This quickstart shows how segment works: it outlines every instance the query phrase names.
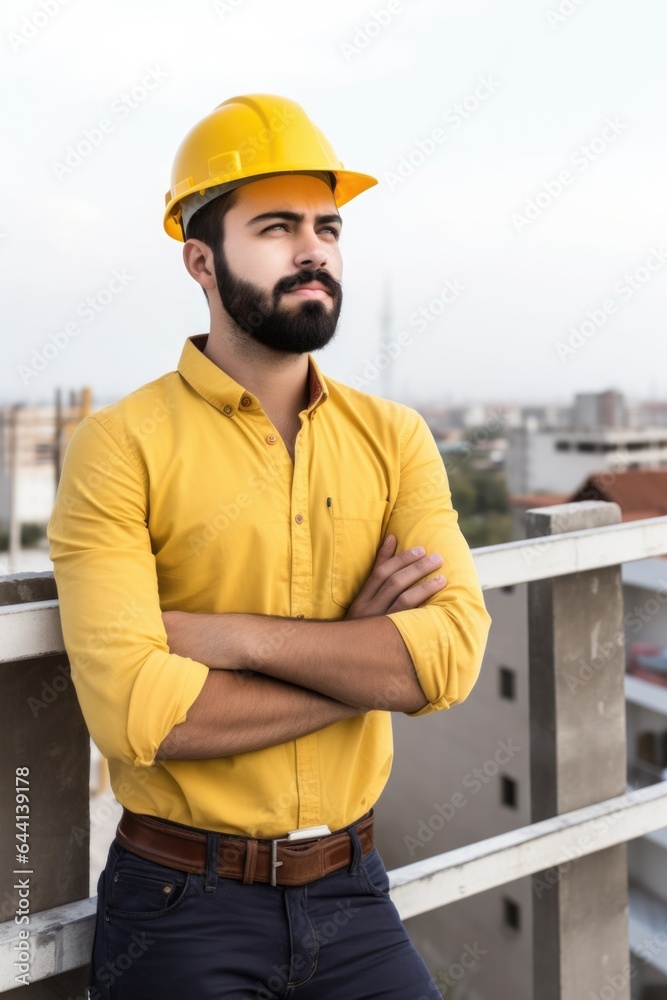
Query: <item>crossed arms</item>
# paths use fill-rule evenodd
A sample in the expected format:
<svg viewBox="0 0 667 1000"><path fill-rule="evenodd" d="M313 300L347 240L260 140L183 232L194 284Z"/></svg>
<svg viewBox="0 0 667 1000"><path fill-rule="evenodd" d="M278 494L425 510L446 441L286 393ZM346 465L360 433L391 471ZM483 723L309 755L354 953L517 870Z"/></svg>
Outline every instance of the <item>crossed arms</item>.
<svg viewBox="0 0 667 1000"><path fill-rule="evenodd" d="M79 425L68 447L59 492L48 530L60 605L62 628L78 699L91 736L105 757L148 768L158 759L190 759L218 757L276 745L374 709L420 715L444 709L465 699L477 678L491 621L484 604L471 553L458 526L441 457L422 418L410 415L400 445L400 476L393 497L385 544L343 621L296 620L260 614L194 614L179 610L162 611L156 560L148 524L151 485L130 418L119 428L115 412L100 411ZM439 565L412 551L420 543L441 555L443 579L433 577Z"/></svg>
<svg viewBox="0 0 667 1000"><path fill-rule="evenodd" d="M397 540L390 535L378 552L373 569L343 621L317 622L241 614L211 615L173 611L163 614L170 650L205 663L211 670L184 723L173 728L155 754L158 759L198 759L223 756L271 746L301 736L343 719L374 709L417 712L427 703L407 647L387 613L415 608L447 585L444 576L428 577L443 561L439 555L425 556L423 548L396 553Z"/></svg>

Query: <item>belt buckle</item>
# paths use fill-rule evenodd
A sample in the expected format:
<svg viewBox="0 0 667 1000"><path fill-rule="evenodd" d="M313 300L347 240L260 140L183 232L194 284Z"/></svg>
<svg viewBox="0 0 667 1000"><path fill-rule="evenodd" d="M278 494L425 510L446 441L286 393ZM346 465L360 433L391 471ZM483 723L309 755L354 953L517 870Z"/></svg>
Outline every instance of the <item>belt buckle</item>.
<svg viewBox="0 0 667 1000"><path fill-rule="evenodd" d="M287 836L271 840L271 869L270 884L275 887L277 885L276 876L277 868L285 863L277 860L277 845L282 842L289 842L293 843L302 840L312 839L315 840L331 835L332 832L326 823L322 825L316 826L289 831Z"/></svg>

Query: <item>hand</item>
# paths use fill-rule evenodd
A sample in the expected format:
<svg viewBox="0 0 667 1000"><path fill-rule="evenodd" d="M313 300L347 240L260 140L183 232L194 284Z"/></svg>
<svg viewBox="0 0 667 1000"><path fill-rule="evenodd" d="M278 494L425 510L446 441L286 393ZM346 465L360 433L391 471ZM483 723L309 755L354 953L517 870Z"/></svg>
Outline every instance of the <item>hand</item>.
<svg viewBox="0 0 667 1000"><path fill-rule="evenodd" d="M397 539L390 534L378 551L372 571L345 616L345 620L356 619L416 608L448 584L444 575L424 579L442 564L442 558L438 555L426 557L424 549L420 548L418 552L411 550L395 554Z"/></svg>

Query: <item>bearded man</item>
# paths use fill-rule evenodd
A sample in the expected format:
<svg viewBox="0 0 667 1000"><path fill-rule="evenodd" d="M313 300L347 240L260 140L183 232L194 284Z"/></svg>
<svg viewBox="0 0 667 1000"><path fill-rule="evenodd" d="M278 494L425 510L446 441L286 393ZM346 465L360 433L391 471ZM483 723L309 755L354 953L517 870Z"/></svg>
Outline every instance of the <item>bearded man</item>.
<svg viewBox="0 0 667 1000"><path fill-rule="evenodd" d="M324 375L311 352L324 348L336 332L342 301L341 205L377 182L370 176L345 170L325 137L298 104L275 95L252 94L226 100L189 132L177 153L163 225L181 243L186 271L204 290L210 309L210 331L187 338L177 369L86 417L71 439L49 531L65 641L77 694L92 738L109 763L112 788L124 810L97 886L98 906L89 985L91 999L302 1000L438 1000L440 995L390 899L388 875L373 842L373 808L391 771L391 711L418 717L463 701L477 679L490 625L471 554L458 525L442 460L423 417L407 406L362 393Z"/></svg>

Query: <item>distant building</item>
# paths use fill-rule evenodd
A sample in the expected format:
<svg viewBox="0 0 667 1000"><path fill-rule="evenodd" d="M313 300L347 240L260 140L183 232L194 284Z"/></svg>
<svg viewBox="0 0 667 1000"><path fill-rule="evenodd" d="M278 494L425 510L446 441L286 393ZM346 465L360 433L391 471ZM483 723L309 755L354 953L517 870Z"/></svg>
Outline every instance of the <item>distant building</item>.
<svg viewBox="0 0 667 1000"><path fill-rule="evenodd" d="M90 390L84 389L80 397L71 394L69 404L22 405L18 404L0 407L0 523L6 526L12 521L16 524L35 523L44 525L48 522L54 502L62 457L70 437L77 424L90 410Z"/></svg>
<svg viewBox="0 0 667 1000"><path fill-rule="evenodd" d="M634 408L634 426L667 428L667 402L661 401L646 401L637 404Z"/></svg>
<svg viewBox="0 0 667 1000"><path fill-rule="evenodd" d="M486 408L480 404L471 404L467 405L448 408L446 416L448 424L452 427L466 429L482 425L485 421L486 412Z"/></svg>
<svg viewBox="0 0 667 1000"><path fill-rule="evenodd" d="M547 405L525 405L520 408L521 412L522 424L535 429L556 429L569 426L571 419L571 407L560 406L553 404Z"/></svg>
<svg viewBox="0 0 667 1000"><path fill-rule="evenodd" d="M19 523L47 523L55 497L55 419L54 406L44 406L13 406L0 408L0 520L5 526L9 523L13 497Z"/></svg>
<svg viewBox="0 0 667 1000"><path fill-rule="evenodd" d="M508 429L507 477L509 495L520 495L545 493L560 495L572 493L593 472L607 471L614 476L625 470L667 468L667 406L663 412L656 403L649 412L637 407L629 410L622 394L614 390L598 393L580 393L576 395L568 420L557 426L545 426L529 408L524 408L524 424ZM665 418L650 426L644 418L650 413Z"/></svg>
<svg viewBox="0 0 667 1000"><path fill-rule="evenodd" d="M508 488L510 494L543 493L571 493L594 470L618 473L627 469L654 469L667 468L667 432L658 428L639 430L623 429L536 431L525 428L508 430L509 445L507 458Z"/></svg>
<svg viewBox="0 0 667 1000"><path fill-rule="evenodd" d="M611 390L600 393L585 393L576 395L572 415L572 427L584 430L607 429L619 429L628 427L628 415L623 395L616 391Z"/></svg>

